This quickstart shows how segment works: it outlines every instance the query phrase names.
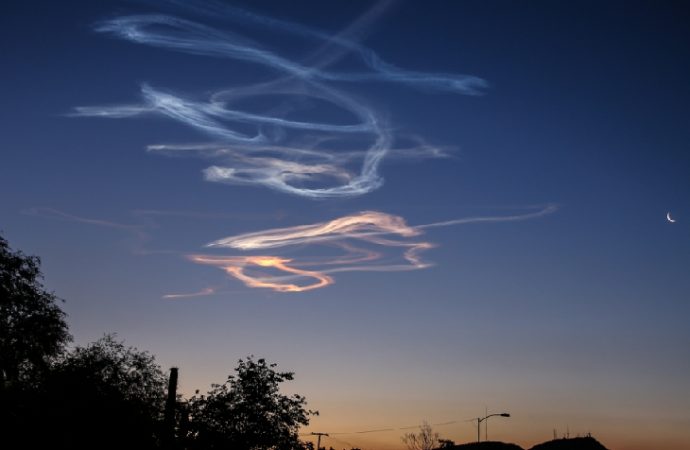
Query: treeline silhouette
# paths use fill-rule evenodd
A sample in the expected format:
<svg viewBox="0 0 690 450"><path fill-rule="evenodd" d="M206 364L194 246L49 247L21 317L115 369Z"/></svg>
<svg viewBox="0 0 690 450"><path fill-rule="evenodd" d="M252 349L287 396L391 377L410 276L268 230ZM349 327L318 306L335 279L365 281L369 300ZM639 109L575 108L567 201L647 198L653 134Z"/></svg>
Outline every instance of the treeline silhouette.
<svg viewBox="0 0 690 450"><path fill-rule="evenodd" d="M71 340L65 314L58 305L63 301L43 287L39 258L12 250L0 234L0 449L91 450L217 450L314 450L314 443L300 441L298 431L318 412L307 409L304 396L280 394L280 384L293 379L294 373L277 371L276 365L250 356L238 361L238 365L222 384L214 384L205 395L198 391L186 400L176 394L177 368L171 368L169 379L150 353L127 346L114 335L106 334L100 339L85 346L69 346ZM524 450L517 445L498 442L485 442L457 445L452 441L440 438L425 421L417 433L408 433L401 438L409 450L453 449L458 450ZM531 450L607 450L590 436L585 438L559 439L534 446Z"/></svg>
<svg viewBox="0 0 690 450"><path fill-rule="evenodd" d="M59 306L61 300L43 287L39 258L12 250L5 239L0 235L0 430L0 449L63 449L80 450L165 449L186 450L219 449L256 450L302 450L314 447L299 440L298 429L309 424L309 416L319 413L306 409L306 399L298 395L287 396L280 393L280 384L293 379L293 372L279 372L275 365L250 356L242 360L224 383L215 385L205 394L197 393L187 400L175 394L176 379L170 379L170 398L166 399L167 377L150 353L126 346L111 334L85 346L68 347L71 340L65 314Z"/></svg>

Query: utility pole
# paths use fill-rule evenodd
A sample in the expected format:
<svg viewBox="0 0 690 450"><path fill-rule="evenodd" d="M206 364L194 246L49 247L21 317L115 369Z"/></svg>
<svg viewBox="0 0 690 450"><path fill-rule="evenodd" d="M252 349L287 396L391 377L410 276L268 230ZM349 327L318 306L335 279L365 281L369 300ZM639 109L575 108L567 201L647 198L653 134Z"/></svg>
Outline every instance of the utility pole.
<svg viewBox="0 0 690 450"><path fill-rule="evenodd" d="M321 437L324 436L329 436L329 434L325 433L316 432L312 432L311 435L314 435L318 436L317 441L317 445L316 450L320 450L320 445Z"/></svg>
<svg viewBox="0 0 690 450"><path fill-rule="evenodd" d="M170 370L170 374L168 386L168 393L165 406L164 421L165 426L164 437L164 447L171 450L174 446L175 436L175 419L176 397L178 378L178 368L172 367Z"/></svg>

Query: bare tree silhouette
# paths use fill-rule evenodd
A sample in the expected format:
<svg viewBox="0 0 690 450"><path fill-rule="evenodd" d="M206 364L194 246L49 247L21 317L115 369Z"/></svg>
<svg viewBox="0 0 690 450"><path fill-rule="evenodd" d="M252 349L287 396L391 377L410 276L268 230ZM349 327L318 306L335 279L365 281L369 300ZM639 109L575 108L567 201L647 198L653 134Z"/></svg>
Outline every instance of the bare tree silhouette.
<svg viewBox="0 0 690 450"><path fill-rule="evenodd" d="M433 431L432 428L425 420L420 427L420 431L417 433L407 433L401 438L409 450L431 450L437 447L439 443L439 434Z"/></svg>

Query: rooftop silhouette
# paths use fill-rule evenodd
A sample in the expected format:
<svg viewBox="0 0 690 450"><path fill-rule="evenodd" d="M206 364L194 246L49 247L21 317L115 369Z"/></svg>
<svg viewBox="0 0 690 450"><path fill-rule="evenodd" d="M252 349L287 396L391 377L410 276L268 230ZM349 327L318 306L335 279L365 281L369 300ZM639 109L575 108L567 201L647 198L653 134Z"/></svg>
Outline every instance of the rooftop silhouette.
<svg viewBox="0 0 690 450"><path fill-rule="evenodd" d="M586 437L564 438L556 439L535 445L528 450L609 450L590 435ZM475 442L443 447L444 449L457 450L526 450L516 444L494 441L486 441L482 442Z"/></svg>

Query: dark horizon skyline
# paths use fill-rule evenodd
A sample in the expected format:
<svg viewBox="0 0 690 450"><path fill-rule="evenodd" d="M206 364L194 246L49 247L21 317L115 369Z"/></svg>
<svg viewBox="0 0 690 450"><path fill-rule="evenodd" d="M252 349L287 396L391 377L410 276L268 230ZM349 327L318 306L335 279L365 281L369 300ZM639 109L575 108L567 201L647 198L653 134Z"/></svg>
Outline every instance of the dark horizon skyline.
<svg viewBox="0 0 690 450"><path fill-rule="evenodd" d="M184 394L222 380L237 359L254 353L297 373L289 388L307 397L310 407L323 411L308 430L352 431L468 419L484 412L509 411L514 417L493 426L490 436L528 446L549 439L554 428L592 434L610 449L638 450L663 441L676 450L690 450L688 332L690 245L690 29L690 7L681 2L433 2L323 2L110 0L102 2L11 2L1 20L4 64L0 178L0 230L14 248L41 257L47 286L61 296L76 343L84 344L109 331L157 356L163 367L178 366ZM355 446L400 448L399 434L363 434ZM449 425L448 439L471 441L476 428Z"/></svg>

